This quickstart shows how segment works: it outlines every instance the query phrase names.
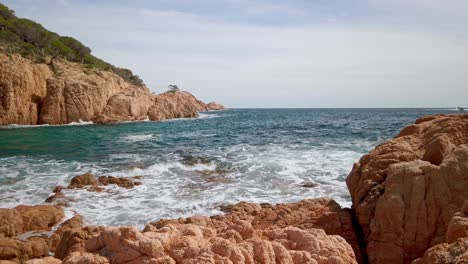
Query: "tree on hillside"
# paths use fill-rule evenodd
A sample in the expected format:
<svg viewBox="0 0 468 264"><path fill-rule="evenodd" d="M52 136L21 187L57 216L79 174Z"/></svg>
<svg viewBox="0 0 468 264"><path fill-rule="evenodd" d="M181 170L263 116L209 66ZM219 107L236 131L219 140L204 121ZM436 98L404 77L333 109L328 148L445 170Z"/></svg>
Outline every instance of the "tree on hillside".
<svg viewBox="0 0 468 264"><path fill-rule="evenodd" d="M171 92L176 92L180 90L178 86L173 84L170 84L168 87L168 91Z"/></svg>
<svg viewBox="0 0 468 264"><path fill-rule="evenodd" d="M75 58L72 58L76 61L83 63L85 57L91 54L91 49L87 47L77 40L71 37L60 37L61 42L65 44L67 46L72 50L73 50L75 54Z"/></svg>

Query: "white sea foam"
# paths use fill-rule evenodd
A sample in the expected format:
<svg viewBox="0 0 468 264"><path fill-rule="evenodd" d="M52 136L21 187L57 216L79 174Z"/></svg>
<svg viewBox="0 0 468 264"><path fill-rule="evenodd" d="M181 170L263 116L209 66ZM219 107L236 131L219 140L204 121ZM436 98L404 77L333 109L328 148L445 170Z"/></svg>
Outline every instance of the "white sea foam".
<svg viewBox="0 0 468 264"><path fill-rule="evenodd" d="M90 125L95 124L91 121L82 121L80 118L80 120L76 122L72 122L67 124L57 125L46 124L36 125L27 125L19 124L1 125L0 128L6 129L4 128L28 128L47 127L51 127L70 126L77 126Z"/></svg>
<svg viewBox="0 0 468 264"><path fill-rule="evenodd" d="M155 136L152 134L136 134L132 135L129 135L122 137L122 140L128 142L133 142L146 141L151 139Z"/></svg>
<svg viewBox="0 0 468 264"><path fill-rule="evenodd" d="M21 204L39 204L44 202L56 185L67 185L73 176L87 172L103 175L122 177L142 176L142 185L129 190L115 186L106 186L104 192L90 192L78 189L64 191L65 195L71 199L71 209L84 216L88 223L102 225L132 225L142 227L149 222L162 218L174 218L195 215L211 215L219 213L218 206L242 201L262 203L292 202L307 198L327 196L333 198L343 206L350 206L350 198L345 185L344 179L352 165L363 153L340 150L336 147L324 146L313 148L294 145L289 146L273 144L258 146L240 144L221 149L211 159L193 163L188 163L175 154L166 161L159 161L150 155L130 154L111 154L106 162L85 163L56 160L47 160L19 157L0 159L0 173L9 183L0 185L0 200L3 207L11 207ZM147 165L121 167L114 165L121 160ZM307 188L299 186L307 182L319 183L319 187ZM143 134L131 136L144 136L139 139L148 140L150 136Z"/></svg>

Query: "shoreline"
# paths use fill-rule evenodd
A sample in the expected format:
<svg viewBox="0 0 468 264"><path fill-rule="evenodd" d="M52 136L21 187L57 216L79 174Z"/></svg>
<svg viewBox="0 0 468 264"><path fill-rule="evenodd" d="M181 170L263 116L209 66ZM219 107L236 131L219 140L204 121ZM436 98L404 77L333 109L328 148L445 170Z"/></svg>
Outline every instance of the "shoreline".
<svg viewBox="0 0 468 264"><path fill-rule="evenodd" d="M342 208L334 201L328 198L306 199L292 203L266 204L240 203L222 207L225 214L206 217L201 216L173 219L162 219L148 223L142 230L126 226L115 227L86 226L83 218L76 215L65 221L65 210L55 205L17 206L12 209L0 209L0 220L14 225L3 231L6 238L0 238L0 245L15 245L20 251L9 256L12 260L16 256L23 260L44 256L44 250L55 252L54 259L49 258L47 263L183 263L190 260L194 263L209 259L208 263L238 260L242 263L272 263L275 258L285 258L286 263L314 263L319 260L337 263L409 263L415 260L414 264L449 263L460 263L468 257L464 252L464 246L468 244L468 186L459 186L468 183L468 164L463 161L468 159L468 135L462 133L468 131L468 115L433 115L419 118L414 124L404 128L396 137L377 146L354 165L346 181L353 201L353 208ZM68 187L56 187L54 194L57 204L66 205L66 195L61 195L63 188L82 188L89 192L102 192L105 185L115 184L121 188L134 188L140 178L123 178L102 176L97 178L90 174L73 177ZM51 227L56 229L49 238L33 236L23 241L16 239L18 234L36 230L47 230ZM391 243L409 232L414 232L418 238L434 244L424 247L417 239L401 246ZM430 256L446 254L447 250L452 250L450 262L428 262ZM422 203L442 213L438 215L431 215L418 208ZM428 226L410 225L414 218L434 224ZM427 228L435 228L440 231L429 236L419 231ZM23 246L32 248L31 255L21 255ZM442 193L449 193L451 200L437 200ZM431 181L443 181L446 185L424 183ZM404 214L409 216L401 219L395 216ZM15 222L17 217L23 217L23 222ZM394 237L389 237L386 230L390 230ZM371 178L373 186L368 186ZM393 221L403 221L401 225Z"/></svg>

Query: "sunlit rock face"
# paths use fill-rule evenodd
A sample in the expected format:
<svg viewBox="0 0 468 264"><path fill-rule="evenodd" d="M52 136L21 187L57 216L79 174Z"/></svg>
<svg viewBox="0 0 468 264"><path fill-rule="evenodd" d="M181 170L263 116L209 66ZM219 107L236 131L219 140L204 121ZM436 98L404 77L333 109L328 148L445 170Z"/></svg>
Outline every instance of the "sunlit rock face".
<svg viewBox="0 0 468 264"><path fill-rule="evenodd" d="M418 119L414 125L404 128L396 138L380 145L363 157L355 165L347 179L347 184L351 194L357 219L363 232L370 263L408 263L423 255L427 248L445 241L448 225L452 217L468 198L468 128L468 115L438 115Z"/></svg>

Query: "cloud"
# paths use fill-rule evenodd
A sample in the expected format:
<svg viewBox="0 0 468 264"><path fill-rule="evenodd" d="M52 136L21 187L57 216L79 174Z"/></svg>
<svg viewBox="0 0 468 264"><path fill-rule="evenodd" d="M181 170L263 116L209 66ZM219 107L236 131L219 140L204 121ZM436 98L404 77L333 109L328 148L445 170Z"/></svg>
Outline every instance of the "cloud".
<svg viewBox="0 0 468 264"><path fill-rule="evenodd" d="M65 6L54 4L53 0L44 4L31 0L15 0L7 3L21 16L29 17L43 23L46 27L59 33L76 37L92 48L95 54L116 65L128 67L141 76L153 91L162 92L169 83L176 83L208 101L215 100L233 107L336 107L445 106L462 105L468 98L465 76L468 69L468 39L465 29L461 30L463 18L457 16L457 9L445 4L443 13L437 14L440 3L429 4L425 1L411 1L411 6L402 0L392 2L376 0L361 0L351 7L343 1L332 0L325 6L300 1L286 2L241 1L227 0L217 2L208 14L190 6L191 1L159 1L159 5L139 0L133 5L116 1L99 3L71 1ZM223 7L233 7L235 11L224 18ZM428 10L423 17L411 17L418 10ZM452 24L450 32L433 25ZM326 13L310 20L306 14L322 13ZM277 17L273 24L268 21L274 13ZM207 5L213 1L205 0L198 3ZM265 17L255 20L254 16ZM291 16L296 17L292 24Z"/></svg>

